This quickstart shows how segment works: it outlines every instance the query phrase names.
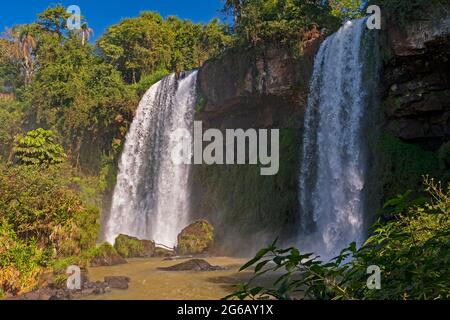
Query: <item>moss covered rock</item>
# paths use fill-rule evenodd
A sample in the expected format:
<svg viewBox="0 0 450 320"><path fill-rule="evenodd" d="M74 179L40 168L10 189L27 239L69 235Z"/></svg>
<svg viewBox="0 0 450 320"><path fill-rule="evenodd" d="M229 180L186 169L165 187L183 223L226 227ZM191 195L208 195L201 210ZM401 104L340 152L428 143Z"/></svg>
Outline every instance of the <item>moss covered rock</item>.
<svg viewBox="0 0 450 320"><path fill-rule="evenodd" d="M198 254L206 252L210 248L212 247L214 240L214 228L208 221L204 220L200 220L193 223L185 228L181 232L178 236L178 241L177 252L184 255L187 254Z"/></svg>
<svg viewBox="0 0 450 320"><path fill-rule="evenodd" d="M148 240L141 240L137 238L121 234L115 240L114 247L121 256L127 258L150 257L154 255L155 251L155 245L154 241Z"/></svg>
<svg viewBox="0 0 450 320"><path fill-rule="evenodd" d="M89 263L91 267L106 266L110 266L127 263L127 261L121 256L118 253L114 247L108 243L104 243L99 246L95 248L90 250L87 255L89 259Z"/></svg>

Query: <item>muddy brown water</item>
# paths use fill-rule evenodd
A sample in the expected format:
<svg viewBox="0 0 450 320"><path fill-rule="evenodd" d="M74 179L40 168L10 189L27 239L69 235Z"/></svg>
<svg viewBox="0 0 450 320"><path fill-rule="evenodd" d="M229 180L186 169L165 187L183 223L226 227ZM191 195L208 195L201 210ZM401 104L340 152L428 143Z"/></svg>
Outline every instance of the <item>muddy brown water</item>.
<svg viewBox="0 0 450 320"><path fill-rule="evenodd" d="M238 272L239 268L249 260L245 259L235 258L227 257L213 257L204 259L212 265L218 265L226 268L226 270L214 271L179 271L175 272L158 270L159 267L168 267L188 260L190 259L183 259L168 261L161 258L135 259L130 259L128 264L106 267L89 268L89 276L91 281L103 281L105 276L128 276L131 280L128 290L114 290L103 295L94 296L90 296L85 299L94 300L218 300L228 295L234 291L233 285L249 280L252 276L252 272L248 271Z"/></svg>

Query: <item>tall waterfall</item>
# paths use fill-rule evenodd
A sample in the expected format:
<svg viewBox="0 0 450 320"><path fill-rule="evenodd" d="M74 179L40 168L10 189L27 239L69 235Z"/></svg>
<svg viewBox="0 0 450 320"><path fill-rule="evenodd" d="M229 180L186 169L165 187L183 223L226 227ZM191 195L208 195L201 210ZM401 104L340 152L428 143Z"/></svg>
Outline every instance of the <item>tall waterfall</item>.
<svg viewBox="0 0 450 320"><path fill-rule="evenodd" d="M363 214L367 209L368 173L368 156L367 139L369 128L366 120L371 116L370 77L375 77L374 66L367 65L376 61L367 61L367 49L372 56L375 45L366 49L374 32L367 29L365 19L347 22L339 31L325 40L315 58L314 71L310 86L310 94L305 116L301 166L299 175L300 235L299 243L302 250L311 251L321 255L325 259L333 257L355 240L358 244L364 240L365 226L365 218Z"/></svg>
<svg viewBox="0 0 450 320"><path fill-rule="evenodd" d="M134 119L129 131L119 165L119 171L112 201L111 212L104 229L105 239L112 244L118 234L124 234L144 239L150 239L168 246L175 246L177 235L188 222L189 207L188 202L188 183L190 170L188 165L175 165L172 161L171 156L172 144L177 142L170 138L175 129L186 129L190 131L193 126L193 115L196 96L196 87L197 71L185 75L182 79L176 79L175 75L170 75L151 87L141 100Z"/></svg>

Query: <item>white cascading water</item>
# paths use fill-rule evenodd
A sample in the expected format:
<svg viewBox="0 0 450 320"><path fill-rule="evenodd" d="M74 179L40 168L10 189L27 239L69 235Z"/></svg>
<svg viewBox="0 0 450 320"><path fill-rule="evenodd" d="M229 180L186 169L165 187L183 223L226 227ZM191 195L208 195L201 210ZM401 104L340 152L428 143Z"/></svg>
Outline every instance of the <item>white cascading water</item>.
<svg viewBox="0 0 450 320"><path fill-rule="evenodd" d="M326 259L336 256L340 251L354 241L360 244L364 239L364 216L365 204L364 191L366 184L367 164L363 137L365 133L364 119L368 106L368 96L363 74L364 60L362 45L366 31L365 19L347 22L338 32L324 40L315 59L313 76L310 85L310 94L305 117L301 168L299 176L299 189L300 219L299 244L302 251L314 252Z"/></svg>
<svg viewBox="0 0 450 320"><path fill-rule="evenodd" d="M124 149L119 164L119 171L112 201L111 211L104 229L104 236L106 241L113 243L117 235L124 234L142 239L154 240L158 243L171 247L175 246L178 233L187 225L189 216L189 195L188 184L190 169L189 165L174 165L171 156L172 144L176 142L171 138L171 134L177 129L186 129L190 132L193 125L193 116L196 94L197 70L185 75L179 80L173 74L165 78L151 87L141 100L134 119L126 138Z"/></svg>

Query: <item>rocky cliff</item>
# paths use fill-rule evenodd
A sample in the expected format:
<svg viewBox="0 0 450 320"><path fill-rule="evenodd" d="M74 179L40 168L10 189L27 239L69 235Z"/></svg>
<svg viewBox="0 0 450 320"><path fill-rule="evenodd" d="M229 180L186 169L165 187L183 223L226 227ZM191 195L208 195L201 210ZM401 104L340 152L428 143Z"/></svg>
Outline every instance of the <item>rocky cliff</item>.
<svg viewBox="0 0 450 320"><path fill-rule="evenodd" d="M393 22L389 24L387 31L387 46L390 51L385 63L382 84L384 88L383 106L386 117L385 130L393 135L406 141L420 144L425 148L433 150L437 148L450 137L450 13L438 16L434 15L424 15L425 19L400 27Z"/></svg>
<svg viewBox="0 0 450 320"><path fill-rule="evenodd" d="M388 22L382 45L384 49L384 66L380 85L382 89L381 102L381 110L384 117L382 128L384 133L381 143L380 156L383 166L380 172L384 197L388 198L408 190L422 190L422 175L429 175L446 183L450 178L450 169L445 158L446 150L449 146L450 130L450 12L424 12L421 21L410 22L402 26L397 25L394 21Z"/></svg>
<svg viewBox="0 0 450 320"><path fill-rule="evenodd" d="M194 166L192 178L194 186L192 196L192 212L195 218L206 218L213 223L217 231L217 244L227 243L227 247L219 247L219 251L249 253L262 243L272 241L282 233L286 239L294 235L297 216L297 184L299 132L303 123L303 115L307 99L309 80L311 76L315 54L321 43L320 37L309 45L300 56L293 55L291 48L269 43L265 48L236 50L229 52L219 59L207 62L199 74L199 100L196 112L196 120L202 120L204 128L232 129L237 128L247 129L280 128L280 170L276 176L260 176L258 166Z"/></svg>
<svg viewBox="0 0 450 320"><path fill-rule="evenodd" d="M302 55L295 57L288 48L271 44L264 49L236 50L225 54L222 58L209 62L199 71L199 101L196 112L196 120L202 120L205 128L281 128L280 173L272 177L259 177L258 169L251 166L195 166L193 173L192 215L196 218L207 218L215 225L217 232L217 243L228 243L224 251L247 253L281 235L286 240L294 236L298 224L297 177L303 118L308 92L308 85L312 72L314 58L322 39L318 38L312 42ZM380 112L383 116L381 126L383 132L396 142L383 142L380 152L388 155L383 156L384 196L418 186L422 173L434 173L438 166L436 151L450 136L450 67L449 62L450 40L449 16L415 23L401 27L392 23L383 33L381 45L384 57L381 79ZM397 180L402 180L402 184L393 185Z"/></svg>
<svg viewBox="0 0 450 320"><path fill-rule="evenodd" d="M265 48L236 50L226 53L222 58L207 62L200 71L199 80L201 100L198 107L197 119L203 121L205 127L224 128L245 128L298 127L305 107L308 91L308 85L312 72L315 53L320 45L322 39L317 39L306 48L301 56L296 57L290 48L275 44L267 44Z"/></svg>

